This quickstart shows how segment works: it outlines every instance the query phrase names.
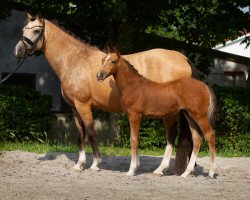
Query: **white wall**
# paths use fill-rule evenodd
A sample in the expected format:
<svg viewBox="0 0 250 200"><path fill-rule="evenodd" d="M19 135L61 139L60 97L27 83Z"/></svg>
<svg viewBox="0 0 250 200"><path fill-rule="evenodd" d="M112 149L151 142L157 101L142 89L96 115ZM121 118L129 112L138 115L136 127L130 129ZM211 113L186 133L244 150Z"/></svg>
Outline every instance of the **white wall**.
<svg viewBox="0 0 250 200"><path fill-rule="evenodd" d="M215 49L220 51L229 53L245 57L250 58L250 45L247 49L246 47L246 43L242 44L240 43L244 40L245 36L243 36L233 41L230 41L226 42L225 46L223 45L219 45L214 48ZM247 34L247 36L250 36L250 34Z"/></svg>
<svg viewBox="0 0 250 200"><path fill-rule="evenodd" d="M204 80L210 84L215 84L221 86L238 86L245 87L247 82L248 72L249 74L249 68L248 66L233 62L224 60L222 59L215 59L214 62L214 68L212 69L210 75ZM238 76L235 77L235 81L232 76L228 76L223 73L226 71L243 71L244 73L244 75Z"/></svg>

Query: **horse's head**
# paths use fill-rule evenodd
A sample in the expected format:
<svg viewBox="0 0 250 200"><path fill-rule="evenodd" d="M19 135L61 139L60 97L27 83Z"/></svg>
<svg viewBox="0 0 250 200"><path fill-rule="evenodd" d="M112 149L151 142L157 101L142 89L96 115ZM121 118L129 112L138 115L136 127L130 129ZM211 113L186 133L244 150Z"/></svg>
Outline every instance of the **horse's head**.
<svg viewBox="0 0 250 200"><path fill-rule="evenodd" d="M120 54L118 53L108 53L102 60L102 66L100 70L97 74L96 76L97 76L98 81L102 81L109 76L114 74L115 72L116 74L119 58L120 58Z"/></svg>
<svg viewBox="0 0 250 200"><path fill-rule="evenodd" d="M45 24L44 19L41 18L40 14L39 14L35 17L33 17L27 13L27 18L28 22L26 26L23 29L23 36L21 40L19 40L15 47L14 53L16 57L20 58L23 57L28 54L33 54L33 52L41 50L43 46L44 38L44 32Z"/></svg>

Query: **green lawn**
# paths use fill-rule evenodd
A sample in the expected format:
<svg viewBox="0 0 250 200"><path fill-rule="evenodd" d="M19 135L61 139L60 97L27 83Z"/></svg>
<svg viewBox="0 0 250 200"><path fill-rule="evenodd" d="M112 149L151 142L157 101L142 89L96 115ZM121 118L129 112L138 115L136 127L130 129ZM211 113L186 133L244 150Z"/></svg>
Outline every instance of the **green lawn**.
<svg viewBox="0 0 250 200"><path fill-rule="evenodd" d="M0 151L16 151L14 150L33 152L37 153L58 152L77 153L78 149L77 145L56 145L44 144L32 142L14 143L9 142L3 143L5 142L0 142ZM109 156L114 155L125 156L129 156L130 154L130 149L128 148L123 148L111 146L107 147L100 145L100 150L101 154ZM159 149L140 149L140 155L162 156L164 153L165 149L161 149L157 148ZM217 156L226 157L249 157L249 153L235 152L217 152ZM203 151L199 152L199 157L208 156L209 156L209 152L201 152ZM86 153L92 154L92 151L89 145L86 146L86 147ZM175 152L172 153L175 154Z"/></svg>

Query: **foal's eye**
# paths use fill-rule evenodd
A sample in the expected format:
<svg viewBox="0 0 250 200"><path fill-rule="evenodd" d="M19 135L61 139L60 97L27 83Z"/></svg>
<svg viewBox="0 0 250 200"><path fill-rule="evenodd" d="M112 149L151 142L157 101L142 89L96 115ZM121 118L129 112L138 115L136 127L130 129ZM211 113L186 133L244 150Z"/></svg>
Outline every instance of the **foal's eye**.
<svg viewBox="0 0 250 200"><path fill-rule="evenodd" d="M116 64L116 61L113 61L110 63L115 64Z"/></svg>

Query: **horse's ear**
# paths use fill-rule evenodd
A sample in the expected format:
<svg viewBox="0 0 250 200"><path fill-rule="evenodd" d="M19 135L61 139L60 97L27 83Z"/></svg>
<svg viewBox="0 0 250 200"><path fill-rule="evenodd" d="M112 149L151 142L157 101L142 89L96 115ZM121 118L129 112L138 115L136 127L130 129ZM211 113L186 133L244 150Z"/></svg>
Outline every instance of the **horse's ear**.
<svg viewBox="0 0 250 200"><path fill-rule="evenodd" d="M26 18L30 21L34 18L26 11L25 10L26 16Z"/></svg>
<svg viewBox="0 0 250 200"><path fill-rule="evenodd" d="M40 21L42 21L42 16L40 11L38 11L37 16L36 18Z"/></svg>

